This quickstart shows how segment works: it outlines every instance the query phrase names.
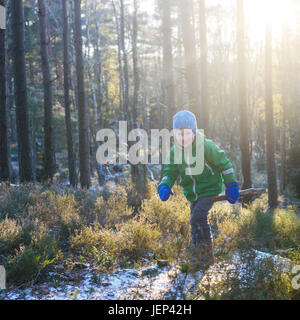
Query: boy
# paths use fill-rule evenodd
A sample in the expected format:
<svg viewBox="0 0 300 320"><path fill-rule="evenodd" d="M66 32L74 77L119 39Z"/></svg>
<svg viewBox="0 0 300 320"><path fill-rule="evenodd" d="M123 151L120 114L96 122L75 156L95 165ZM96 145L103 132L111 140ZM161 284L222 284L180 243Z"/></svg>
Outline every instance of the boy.
<svg viewBox="0 0 300 320"><path fill-rule="evenodd" d="M237 181L231 164L224 152L212 141L208 139L201 133L197 131L197 124L195 116L191 111L183 110L174 115L173 120L173 126L175 137L175 144L178 143L181 147L183 151L189 148L194 156L196 149L200 147L196 142L197 135L201 135L204 146L204 170L199 174L191 174L191 170L194 166L184 158L181 165L174 161L174 156L175 150L173 145L168 156L169 164L165 164L162 174L162 178L158 188L158 192L162 201L167 201L171 194L173 194L171 189L179 176L180 182L184 195L190 203L190 208L191 212L190 217L191 231L193 247L192 253L193 257L192 263L196 269L203 267L205 270L213 261L213 247L210 226L208 222L208 214L213 205L212 197L222 192L222 184L224 183L226 188L225 193L229 202L233 204L238 200L239 192Z"/></svg>

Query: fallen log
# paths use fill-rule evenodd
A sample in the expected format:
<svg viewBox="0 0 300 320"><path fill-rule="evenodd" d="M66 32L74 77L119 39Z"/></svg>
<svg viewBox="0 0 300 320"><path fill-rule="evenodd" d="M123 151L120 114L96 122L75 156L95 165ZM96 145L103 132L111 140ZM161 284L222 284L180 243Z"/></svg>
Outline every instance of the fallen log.
<svg viewBox="0 0 300 320"><path fill-rule="evenodd" d="M264 193L266 193L266 189L260 188L252 188L248 189L242 190L239 191L240 195L239 196L239 200L242 201L244 197L245 198L249 198L255 195L260 195ZM215 202L219 201L223 201L227 200L227 198L225 194L221 194L216 196L215 196L211 199Z"/></svg>

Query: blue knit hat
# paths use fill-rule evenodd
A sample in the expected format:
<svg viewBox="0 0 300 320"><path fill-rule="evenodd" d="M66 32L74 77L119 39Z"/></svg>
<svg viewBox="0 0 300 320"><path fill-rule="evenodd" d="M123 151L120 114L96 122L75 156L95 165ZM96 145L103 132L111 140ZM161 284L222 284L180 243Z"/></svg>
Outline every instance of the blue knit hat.
<svg viewBox="0 0 300 320"><path fill-rule="evenodd" d="M180 111L173 116L173 129L187 128L192 129L195 133L197 130L197 121L195 115L191 112L187 110L184 110Z"/></svg>

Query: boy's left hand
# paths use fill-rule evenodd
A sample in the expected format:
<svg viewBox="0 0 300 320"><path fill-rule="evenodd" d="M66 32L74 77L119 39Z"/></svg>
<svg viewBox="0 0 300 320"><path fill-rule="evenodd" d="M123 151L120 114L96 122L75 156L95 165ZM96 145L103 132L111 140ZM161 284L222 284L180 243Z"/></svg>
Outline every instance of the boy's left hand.
<svg viewBox="0 0 300 320"><path fill-rule="evenodd" d="M232 204L236 203L239 197L239 191L237 182L233 182L225 184L226 188L225 193L227 197L227 200Z"/></svg>

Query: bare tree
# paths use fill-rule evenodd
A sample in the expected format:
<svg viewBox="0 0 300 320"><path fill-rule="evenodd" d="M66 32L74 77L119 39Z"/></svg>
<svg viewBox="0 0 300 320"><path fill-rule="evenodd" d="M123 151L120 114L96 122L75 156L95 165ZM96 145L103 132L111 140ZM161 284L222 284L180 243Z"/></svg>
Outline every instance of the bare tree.
<svg viewBox="0 0 300 320"><path fill-rule="evenodd" d="M209 116L208 109L209 111L208 88L208 82L207 59L207 34L206 19L205 0L199 0L199 9L200 31L200 51L201 49L200 63L201 71L200 69L201 85L201 108L202 112L201 117L203 120L203 128L205 133L208 138L209 136Z"/></svg>
<svg viewBox="0 0 300 320"><path fill-rule="evenodd" d="M17 129L18 150L19 156L18 158L19 164L20 181L23 182L28 181L32 181L32 160L30 143L29 130L28 105L27 98L26 76L25 61L24 32L24 15L23 0L15 0L11 1L12 21L13 45L14 82L15 90L16 117Z"/></svg>
<svg viewBox="0 0 300 320"><path fill-rule="evenodd" d="M80 180L81 186L84 188L89 188L90 184L89 153L89 136L88 115L88 111L86 107L85 100L84 72L83 58L82 47L82 36L81 13L81 0L74 0L75 18L75 32L74 36L76 57L76 70L77 74L78 96L78 110L79 132L79 158Z"/></svg>
<svg viewBox="0 0 300 320"><path fill-rule="evenodd" d="M132 107L133 128L137 128L138 126L137 122L138 120L138 103L140 84L139 72L138 63L138 53L137 49L138 33L137 9L138 10L137 0L133 0L134 9L132 23L133 21L132 42L132 47L133 69L134 86L133 95L133 109Z"/></svg>
<svg viewBox="0 0 300 320"><path fill-rule="evenodd" d="M197 60L195 42L195 28L193 22L193 0L179 1L179 9L182 15L181 19L182 23L183 39L183 43L185 54L186 77L188 90L189 94L189 102L191 111L195 113L196 117L199 122L197 127L203 128L204 126L200 105L200 100L199 89L200 89L198 73Z"/></svg>
<svg viewBox="0 0 300 320"><path fill-rule="evenodd" d="M52 182L55 171L55 145L54 140L53 117L53 95L51 74L50 70L49 55L49 47L48 49L49 40L47 34L48 34L47 17L47 12L45 4L45 0L38 0L38 8L40 28L41 57L42 63L43 84L44 92L44 177L47 181L48 178Z"/></svg>
<svg viewBox="0 0 300 320"><path fill-rule="evenodd" d="M182 41L182 25L181 18L182 20L182 16L178 11L178 16L176 26L177 32L176 51L177 51L176 68L176 112L184 103L184 89L185 82L183 70L184 70L183 46Z"/></svg>
<svg viewBox="0 0 300 320"><path fill-rule="evenodd" d="M268 198L269 208L274 208L278 206L278 201L276 171L274 153L274 131L273 108L273 101L272 78L272 33L270 25L266 25L265 48L265 96L266 128L266 137L267 159L268 185Z"/></svg>
<svg viewBox="0 0 300 320"><path fill-rule="evenodd" d="M243 0L237 0L237 37L238 59L238 82L239 102L240 124L240 145L242 161L242 170L243 180L242 189L246 189L251 187L251 169L249 147L249 130L247 108L246 85L246 66L245 51L244 10L244 4Z"/></svg>
<svg viewBox="0 0 300 320"><path fill-rule="evenodd" d="M115 19L117 37L118 53L118 60L119 80L119 108L121 113L121 117L119 118L123 119L123 114L124 106L123 108L124 89L124 80L122 62L121 44L120 25L117 9L114 0L111 0L111 1L113 8Z"/></svg>
<svg viewBox="0 0 300 320"><path fill-rule="evenodd" d="M132 23L133 27L132 34L132 47L133 69L133 75L134 81L133 95L132 118L133 121L132 126L132 130L140 127L138 122L139 108L139 96L140 82L138 60L138 49L137 45L138 41L138 18L137 20L138 12L138 5L137 0L133 0L133 9L134 7L133 14ZM132 180L135 186L135 189L139 195L139 201L143 198L146 191L146 168L145 164L131 164L131 168ZM136 205L139 206L140 202ZM144 110L141 111L144 112Z"/></svg>
<svg viewBox="0 0 300 320"><path fill-rule="evenodd" d="M163 42L163 86L165 93L165 99L164 103L166 107L165 111L168 116L168 120L167 124L170 130L172 128L172 124L173 116L175 112L176 105L175 104L175 93L174 80L173 63L172 42L171 38L172 34L171 23L171 2L172 1L168 0L161 1L162 9L162 20Z"/></svg>
<svg viewBox="0 0 300 320"><path fill-rule="evenodd" d="M8 129L8 117L6 97L6 42L5 21L2 21L4 25L3 28L0 25L0 180L9 180L10 176L9 162L9 158ZM0 5L4 8L1 10L5 11L6 1L4 0L0 0Z"/></svg>
<svg viewBox="0 0 300 320"><path fill-rule="evenodd" d="M103 69L102 65L101 40L101 32L100 23L98 19L97 19L95 23L96 23L96 38L95 53L96 61L95 63L97 71L97 82L98 102L99 120L99 124L100 128L104 128L104 120L103 99Z"/></svg>
<svg viewBox="0 0 300 320"><path fill-rule="evenodd" d="M74 153L73 150L73 145L72 126L71 121L70 98L70 75L69 52L69 48L68 50L69 42L69 35L68 12L68 0L62 0L63 16L63 20L64 24L63 31L64 63L63 61L64 69L64 97L65 117L66 131L67 139L68 157L69 177L71 186L76 186L77 182Z"/></svg>
<svg viewBox="0 0 300 320"><path fill-rule="evenodd" d="M289 58L290 58L288 50L288 29L285 23L282 33L282 38L281 43L282 41L281 56L281 74L282 108L282 114L281 137L281 156L280 179L280 193L283 194L285 190L287 182L286 175L286 154L287 142L286 144L287 136L287 126L288 94L289 90L288 85L288 79L287 75L289 68Z"/></svg>
<svg viewBox="0 0 300 320"><path fill-rule="evenodd" d="M127 53L125 45L125 13L124 0L120 0L120 43L123 61L123 70L122 72L124 77L123 86L124 91L123 94L123 108L122 113L123 111L122 119L125 120L130 120L129 109L129 83L128 64L128 60Z"/></svg>

